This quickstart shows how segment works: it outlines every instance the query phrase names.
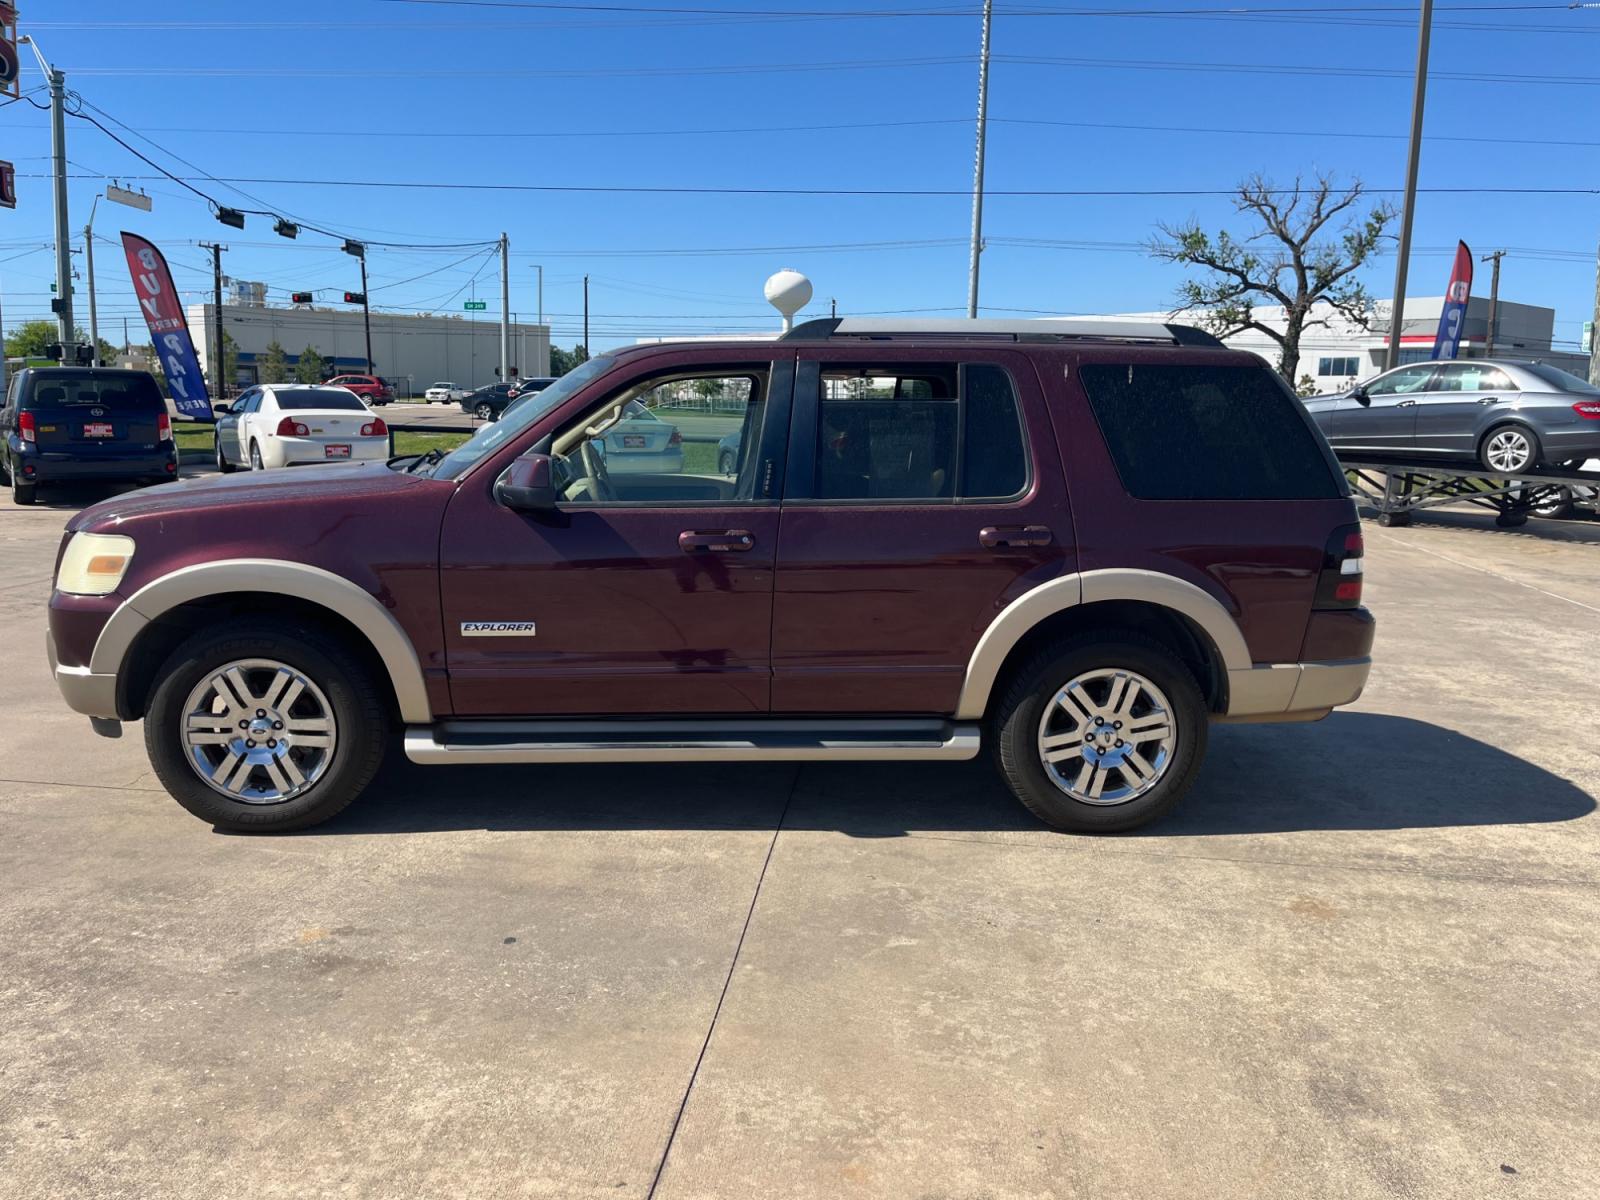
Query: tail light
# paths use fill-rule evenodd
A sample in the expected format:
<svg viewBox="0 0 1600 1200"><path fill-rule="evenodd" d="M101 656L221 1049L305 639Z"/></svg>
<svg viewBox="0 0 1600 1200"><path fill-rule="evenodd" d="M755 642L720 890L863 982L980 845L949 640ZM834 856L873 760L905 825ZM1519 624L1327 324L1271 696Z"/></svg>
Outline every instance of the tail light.
<svg viewBox="0 0 1600 1200"><path fill-rule="evenodd" d="M1325 549L1323 566L1319 576L1314 607L1322 609L1354 608L1359 606L1362 598L1364 540L1359 525L1347 525L1336 529L1330 538Z"/></svg>
<svg viewBox="0 0 1600 1200"><path fill-rule="evenodd" d="M157 427L158 431L158 441L173 441L169 413L163 412L158 415Z"/></svg>
<svg viewBox="0 0 1600 1200"><path fill-rule="evenodd" d="M361 429L361 435L370 437L377 436L387 436L388 428L383 420L375 417L372 421L363 425Z"/></svg>
<svg viewBox="0 0 1600 1200"><path fill-rule="evenodd" d="M290 417L283 417L275 432L279 436L291 436L304 437L309 435L309 428L304 424L297 421Z"/></svg>
<svg viewBox="0 0 1600 1200"><path fill-rule="evenodd" d="M1587 419L1600 420L1600 401L1584 401L1573 404L1572 409L1579 417Z"/></svg>
<svg viewBox="0 0 1600 1200"><path fill-rule="evenodd" d="M682 445L682 436L680 431L675 428L669 438L669 446L677 447Z"/></svg>
<svg viewBox="0 0 1600 1200"><path fill-rule="evenodd" d="M19 416L19 433L23 442L36 444L37 440L36 424L34 414L24 410Z"/></svg>

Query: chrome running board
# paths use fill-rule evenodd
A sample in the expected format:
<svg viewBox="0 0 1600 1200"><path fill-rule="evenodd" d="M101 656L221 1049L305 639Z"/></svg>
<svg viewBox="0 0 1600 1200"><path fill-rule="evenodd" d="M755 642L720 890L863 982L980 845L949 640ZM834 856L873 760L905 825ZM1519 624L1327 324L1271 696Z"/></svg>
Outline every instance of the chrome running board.
<svg viewBox="0 0 1600 1200"><path fill-rule="evenodd" d="M513 721L452 721L407 727L403 743L407 758L418 764L743 761L958 760L975 758L981 745L978 723L907 719L831 720L794 719L706 720Z"/></svg>

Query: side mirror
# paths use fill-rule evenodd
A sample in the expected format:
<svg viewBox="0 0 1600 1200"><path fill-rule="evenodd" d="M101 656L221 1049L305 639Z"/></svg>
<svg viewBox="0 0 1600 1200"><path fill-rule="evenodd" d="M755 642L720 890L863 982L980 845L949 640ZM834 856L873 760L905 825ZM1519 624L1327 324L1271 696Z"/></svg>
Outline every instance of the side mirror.
<svg viewBox="0 0 1600 1200"><path fill-rule="evenodd" d="M559 497L554 481L554 466L549 454L531 451L517 458L496 484L494 490L497 501L510 510L528 512L555 510Z"/></svg>
<svg viewBox="0 0 1600 1200"><path fill-rule="evenodd" d="M1365 387L1359 384L1357 384L1350 389L1349 397L1364 407L1371 405L1370 397Z"/></svg>
<svg viewBox="0 0 1600 1200"><path fill-rule="evenodd" d="M213 405L213 413L218 416L227 415L232 412L232 405L228 403L222 403Z"/></svg>

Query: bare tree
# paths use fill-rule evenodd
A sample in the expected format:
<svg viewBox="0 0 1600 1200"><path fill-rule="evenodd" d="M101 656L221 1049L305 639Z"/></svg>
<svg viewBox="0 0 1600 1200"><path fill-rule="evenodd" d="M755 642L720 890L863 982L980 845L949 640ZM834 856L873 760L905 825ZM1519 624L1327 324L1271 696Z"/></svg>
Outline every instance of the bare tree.
<svg viewBox="0 0 1600 1200"><path fill-rule="evenodd" d="M1219 337L1251 329L1266 334L1280 346L1279 372L1293 385L1298 375L1301 336L1309 329L1326 325L1334 312L1367 329L1371 322L1373 301L1355 275L1374 256L1397 210L1384 201L1360 214L1364 190L1359 180L1341 189L1330 174L1319 174L1310 186L1297 177L1292 188L1278 188L1258 173L1240 184L1233 202L1237 212L1248 215L1261 227L1239 239L1224 230L1213 237L1192 220L1180 226L1160 225L1161 235L1149 244L1150 253L1158 259L1198 267L1206 274L1179 287L1180 311L1200 310L1204 327ZM1259 300L1283 306L1286 320L1283 329L1256 319L1254 308ZM1315 304L1328 306L1313 316Z"/></svg>

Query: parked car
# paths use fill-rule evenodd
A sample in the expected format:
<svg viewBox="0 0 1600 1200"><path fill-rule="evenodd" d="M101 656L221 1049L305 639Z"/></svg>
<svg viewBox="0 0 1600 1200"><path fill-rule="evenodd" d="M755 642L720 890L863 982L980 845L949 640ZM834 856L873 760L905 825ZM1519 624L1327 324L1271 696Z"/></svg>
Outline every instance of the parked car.
<svg viewBox="0 0 1600 1200"><path fill-rule="evenodd" d="M387 381L373 375L347 374L334 377L328 381L328 386L344 387L363 399L368 404L374 406L388 405L394 398L393 388Z"/></svg>
<svg viewBox="0 0 1600 1200"><path fill-rule="evenodd" d="M345 389L319 385L265 385L246 390L233 404L218 406L214 438L215 462L221 472L230 473L243 466L255 471L313 463L383 461L390 455L388 427L357 395Z"/></svg>
<svg viewBox="0 0 1600 1200"><path fill-rule="evenodd" d="M511 395L513 399L526 395L536 393L545 389L555 382L555 377L526 377L511 381Z"/></svg>
<svg viewBox="0 0 1600 1200"><path fill-rule="evenodd" d="M988 746L1011 789L1042 819L1065 830L1126 831L1170 811L1199 771L1211 721L1313 720L1358 697L1369 673L1374 621L1361 604L1362 536L1340 466L1282 380L1258 359L1184 326L1062 321L839 321L804 323L777 342L671 343L628 347L591 359L454 450L300 475L292 488L269 476L218 478L102 502L69 521L50 602L48 653L61 694L104 735L139 719L155 773L182 806L220 828L261 831L299 829L333 816L367 787L394 738L421 764L761 760L970 760ZM742 398L748 448L734 476L614 471L601 448L648 389L716 377ZM1249 755L1236 753L1222 770L1249 770Z"/></svg>
<svg viewBox="0 0 1600 1200"><path fill-rule="evenodd" d="M144 484L168 481L178 476L178 458L168 408L149 372L85 367L24 368L11 377L0 413L0 485L10 485L16 504L34 504L38 486L70 481L132 481Z"/></svg>
<svg viewBox="0 0 1600 1200"><path fill-rule="evenodd" d="M721 438L717 445L717 467L719 474L732 475L736 470L742 444L742 429L737 429Z"/></svg>
<svg viewBox="0 0 1600 1200"><path fill-rule="evenodd" d="M514 385L498 382L475 390L459 402L462 411L480 420L490 421L497 420L511 399Z"/></svg>
<svg viewBox="0 0 1600 1200"><path fill-rule="evenodd" d="M470 395L470 391L452 382L442 381L433 384L425 390L424 397L426 403L449 403L458 402Z"/></svg>
<svg viewBox="0 0 1600 1200"><path fill-rule="evenodd" d="M1313 397L1304 403L1333 448L1341 454L1372 454L1474 463L1498 475L1515 475L1542 466L1574 465L1600 453L1600 389L1548 363L1498 358L1409 364L1377 376L1340 395Z"/></svg>
<svg viewBox="0 0 1600 1200"><path fill-rule="evenodd" d="M650 473L657 474L682 472L684 463L681 431L674 425L665 421L638 400L630 400L623 410L621 418L594 441L605 458L606 469L612 474Z"/></svg>

